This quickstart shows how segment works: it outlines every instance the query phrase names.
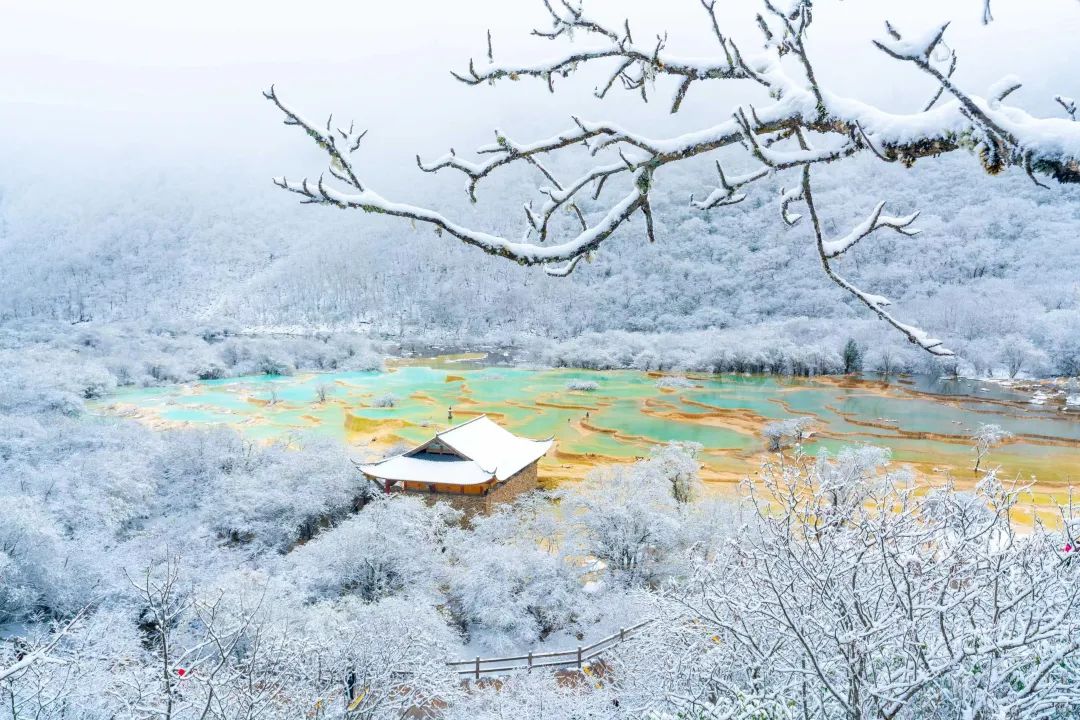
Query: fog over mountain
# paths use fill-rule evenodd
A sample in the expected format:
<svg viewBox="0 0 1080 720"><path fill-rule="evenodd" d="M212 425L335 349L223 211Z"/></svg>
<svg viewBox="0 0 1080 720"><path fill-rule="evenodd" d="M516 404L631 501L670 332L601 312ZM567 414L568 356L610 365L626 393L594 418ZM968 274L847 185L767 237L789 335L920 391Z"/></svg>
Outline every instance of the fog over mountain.
<svg viewBox="0 0 1080 720"><path fill-rule="evenodd" d="M629 0L291 1L0 0L0 720L706 720L1075 720L1080 702L1080 522L1072 484L1080 470L1080 1L1074 0Z"/></svg>
<svg viewBox="0 0 1080 720"><path fill-rule="evenodd" d="M422 229L325 208L300 206L281 196L243 193L223 170L220 189L191 173L147 174L112 184L77 189L71 180L7 190L0 208L2 251L0 317L6 321L169 322L186 328L223 323L236 329L362 329L396 340L549 345L587 333L625 331L652 334L743 328L779 345L820 344L836 353L850 336L872 346L904 351L906 344L849 300L814 268L814 248L805 227L788 228L780 221L773 188L759 191L743 204L704 214L685 205L690 193L699 191L696 174L672 173L660 178L668 191L657 205L658 240L648 244L639 222L631 225L570 278L554 278L489 257ZM1020 344L1030 356L1028 368L1065 373L1079 361L1080 289L1072 260L1080 250L1078 190L1067 186L1040 189L1019 171L988 179L969 157L922 161L912 170L860 161L829 169L819 192L831 232L855 223L877 196L888 196L899 212L921 207L919 236L880 235L868 241L843 263L847 273L893 298L906 314L956 346L970 370L1001 369L1001 355ZM517 223L510 194L496 189L472 216L500 227ZM79 201L55 206L56 192L79 195Z"/></svg>
<svg viewBox="0 0 1080 720"><path fill-rule="evenodd" d="M534 174L514 170L481 192L482 204L471 208L457 178L421 174L412 157L483 145L495 127L524 139L543 137L565 126L570 114L648 127L653 134L674 133L722 118L731 102L728 89L694 88L678 116L622 92L601 102L591 94L600 77L588 72L565 81L553 97L539 80L470 89L447 72L486 52L482 28L491 28L497 58L529 61L550 55L545 42L526 33L543 18L542 4L523 0L513 3L340 5L331 25L290 3L192 5L154 13L138 3L108 3L108 13L64 2L12 5L0 34L0 59L21 71L0 76L0 133L15 141L0 144L0 244L5 256L0 318L232 321L246 327L366 325L381 333L486 337L571 337L590 331L676 332L757 325L792 318L835 318L883 343L867 319L816 275L805 228L784 229L771 196L758 192L747 205L700 213L684 206L689 195L706 193L711 167L701 164L659 175L660 251L629 228L576 277L557 281L373 216L300 207L271 187L269 175L302 175L317 168L317 154L292 138L259 92L271 83L308 112L354 118L371 132L361 154L370 182L390 197L432 205L465 222L514 235L524 221L516 204L526 197ZM1048 353L1060 352L1059 327L1071 327L1077 292L1065 259L1075 253L1075 191L1065 186L1037 189L1018 173L987 179L970 159L923 160L910 172L866 162L826 170L831 227L853 222L880 198L923 212L920 238L875 238L858 249L857 272L868 284L901 300L933 331L975 343L984 357L1003 335L1023 337ZM1072 92L1080 50L1068 40L1080 19L1075 3L1057 0L1032 11L1028 4L1000 2L992 25L981 25L978 8L951 8L950 42L959 55L957 81L978 89L1014 72L1026 82L1016 95L1036 113L1060 114L1051 97ZM823 51L819 73L836 86L889 109L908 110L931 95L931 81L887 82L904 69L871 46L887 16L899 27L926 25L935 3L846 4L842 15L822 6L811 39ZM639 32L669 27L679 52L715 52L693 1L669 8L596 1L590 9L604 18L626 12ZM725 30L752 43L757 3L743 1L721 10ZM1016 302L987 305L985 298L1003 294Z"/></svg>

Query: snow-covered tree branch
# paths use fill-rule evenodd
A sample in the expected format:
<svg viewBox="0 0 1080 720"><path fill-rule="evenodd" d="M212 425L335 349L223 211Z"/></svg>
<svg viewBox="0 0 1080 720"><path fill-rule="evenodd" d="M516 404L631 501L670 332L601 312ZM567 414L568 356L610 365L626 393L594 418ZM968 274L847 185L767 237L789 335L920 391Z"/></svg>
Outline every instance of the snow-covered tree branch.
<svg viewBox="0 0 1080 720"><path fill-rule="evenodd" d="M743 83L747 97L710 127L674 137L656 137L627 129L618 124L573 118L571 128L537 142L520 142L497 130L495 143L477 148L478 162L453 153L418 165L425 172L457 171L465 175L467 195L475 201L480 182L502 167L525 163L539 172L541 204L525 203L523 233L517 240L462 226L436 211L386 199L363 182L351 159L365 133L307 120L272 88L264 94L284 113L286 124L300 127L330 156L329 180L275 178L280 187L303 196L303 201L401 217L427 224L483 251L527 265L543 265L550 274L566 275L639 212L650 240L655 239L650 201L659 169L741 144L762 168L740 177L728 177L718 163L718 187L693 206L704 210L740 202L751 184L787 171L801 171L803 193L782 197L784 221L794 224L789 207L797 201L811 205L809 168L864 153L909 166L921 158L962 150L974 152L987 172L994 175L1009 167L1021 167L1037 183L1042 176L1068 183L1080 182L1080 127L1066 118L1038 118L1004 101L1020 84L1012 77L993 86L985 98L968 92L952 81L956 55L950 50L939 60L948 23L940 23L923 33L904 33L887 23L884 37L873 42L880 51L934 78L939 90L924 109L896 114L833 91L815 74L809 31L814 18L809 0L782 3L765 0L758 22L765 46L764 53L748 54L720 28L712 2L701 3L720 50L713 59L688 59L671 52L665 34L646 44L627 22L615 27L589 15L579 4L542 0L552 24L533 33L558 43L574 38L581 44L534 65L496 64L489 40L488 64L480 68L474 60L456 78L469 85L539 77L553 92L557 81L601 62L617 61L613 71L605 72L595 94L603 99L617 83L647 100L664 78L676 84L670 110L677 113L694 85L709 82ZM879 202L868 220L845 238L826 242L815 232L826 275L923 349L940 356L952 353L919 329L893 318L881 297L860 289L831 270L828 263L878 228L887 227L909 235L916 213L898 219L882 216ZM576 178L560 182L542 159L566 155L582 148L590 160ZM552 218L562 209L574 217L574 228L552 239ZM770 101L759 105L749 101L765 88ZM585 199L602 209L587 213ZM1073 105L1063 97L1059 102L1067 112Z"/></svg>
<svg viewBox="0 0 1080 720"><path fill-rule="evenodd" d="M89 608L82 609L69 621L54 633L43 643L37 647L23 652L17 661L5 666L0 666L0 684L25 672L36 664L49 661L51 654L72 630L85 616Z"/></svg>
<svg viewBox="0 0 1080 720"><path fill-rule="evenodd" d="M1029 533L1016 530L1010 519L1025 488L1002 484L991 471L970 494L949 488L920 492L904 473L888 470L888 455L877 448L859 448L816 460L804 457L766 467L749 488L758 513L739 536L696 565L692 580L670 584L655 611L665 619L625 650L619 673L625 708L637 717L916 718L943 717L1032 719L1067 716L1078 700L1075 670L1080 644L1076 641L1077 567L1064 537L1038 525Z"/></svg>

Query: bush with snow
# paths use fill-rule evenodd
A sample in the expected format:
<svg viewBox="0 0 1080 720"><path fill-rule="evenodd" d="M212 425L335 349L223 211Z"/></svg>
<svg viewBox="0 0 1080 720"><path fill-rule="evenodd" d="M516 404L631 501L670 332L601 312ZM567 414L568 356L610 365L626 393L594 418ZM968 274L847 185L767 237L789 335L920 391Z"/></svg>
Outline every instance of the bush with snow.
<svg viewBox="0 0 1080 720"><path fill-rule="evenodd" d="M675 390L695 387L695 383L684 376L674 376L665 376L658 379L655 384L658 389L665 390Z"/></svg>
<svg viewBox="0 0 1080 720"><path fill-rule="evenodd" d="M420 498L381 496L353 516L290 553L288 562L293 575L311 598L320 599L351 595L370 602L396 595L407 594L416 596L418 602L430 602L433 592L434 568L445 550L445 535L459 515L443 504L429 506Z"/></svg>
<svg viewBox="0 0 1080 720"><path fill-rule="evenodd" d="M765 717L892 717L910 720L950 717L956 708L977 708L987 717L1038 717L1046 707L1049 717L1067 717L1080 698L1080 686L1068 668L1080 653L1071 639L1080 629L1080 599L1075 592L1080 566L1071 560L1074 526L1066 534L1040 526L1015 528L1009 517L1023 496L988 473L971 494L948 487L917 493L911 477L891 470L885 453L864 447L829 458L772 464L751 482L757 501L741 532L693 566L688 576L653 596L655 621L615 657L621 703L648 717L740 717L746 707ZM842 683L845 693L830 693Z"/></svg>
<svg viewBox="0 0 1080 720"><path fill-rule="evenodd" d="M770 451L779 451L788 446L799 443L807 436L807 432L814 422L812 417L800 417L767 423L762 430L762 434Z"/></svg>
<svg viewBox="0 0 1080 720"><path fill-rule="evenodd" d="M387 393L378 396L372 400L373 407L380 408L393 408L399 403L397 396L392 393Z"/></svg>
<svg viewBox="0 0 1080 720"><path fill-rule="evenodd" d="M561 504L567 516L567 543L577 553L595 560L595 567L602 567L616 582L629 586L652 583L663 576L672 552L677 546L679 527L676 501L663 483L645 481L645 474L637 467L616 467L591 472L583 487L561 492Z"/></svg>
<svg viewBox="0 0 1080 720"><path fill-rule="evenodd" d="M460 529L451 533L447 540L448 553L443 582L451 615L470 641L497 653L536 645L553 633L571 628L579 618L587 613L590 599L583 591L581 573L556 546L539 542L544 534L540 524L549 518L543 517L550 511L526 500L520 504L499 509L490 516L473 518L469 530Z"/></svg>

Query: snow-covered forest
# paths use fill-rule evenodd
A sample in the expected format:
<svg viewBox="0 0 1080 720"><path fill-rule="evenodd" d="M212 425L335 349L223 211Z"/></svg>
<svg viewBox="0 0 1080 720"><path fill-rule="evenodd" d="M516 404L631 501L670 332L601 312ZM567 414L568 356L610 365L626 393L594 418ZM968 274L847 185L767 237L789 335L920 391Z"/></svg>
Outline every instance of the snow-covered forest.
<svg viewBox="0 0 1080 720"><path fill-rule="evenodd" d="M1078 577L1071 556L1077 526L1068 516L1061 531L1017 531L1008 520L1019 489L987 472L975 493L917 492L911 475L890 468L887 454L868 447L814 460L781 453L747 489L752 500L742 504L707 497L699 486L692 446L668 445L636 465L603 470L552 498L535 494L463 525L458 512L414 498L381 496L361 481L343 447L299 437L273 447L252 444L231 430L155 432L138 424L88 419L75 392L62 396L27 367L15 366L0 390L3 430L0 434L0 621L22 639L0 645L0 686L5 712L16 718L207 717L397 717L411 708L442 708L438 717L494 718L527 712L530 718L753 717L876 715L906 718L949 717L976 707L975 717L1067 717L1080 698L1074 667ZM463 687L447 660L574 646L647 619L659 618L578 683L540 672L511 678L500 686Z"/></svg>
<svg viewBox="0 0 1080 720"><path fill-rule="evenodd" d="M868 367L923 369L931 361L864 313L812 268L814 250L803 235L777 222L772 189L763 189L740 206L705 215L685 204L693 188L691 176L675 174L671 189L656 206L658 242L642 242L632 227L567 279L477 257L476 251L403 225L294 206L271 194L257 199L209 190L194 177L150 177L82 191L79 204L55 207L55 186L6 187L0 207L0 244L6 261L0 269L0 316L9 327L56 321L57 325L119 323L195 333L208 326L239 330L354 331L421 346L439 342L510 345L553 364L758 370L786 372L836 372L845 341L853 337L866 348ZM852 276L890 296L921 324L956 347L964 372L977 375L1008 373L1010 357L1019 356L1025 373L1072 375L1080 368L1080 289L1071 260L1079 250L1077 188L1039 189L1019 170L988 179L969 156L922 162L911 170L864 161L830 168L818 190L822 203L847 208L848 217L834 218L837 228L855 221L867 208L843 202L853 185L864 189L868 197L887 192L899 208L923 207L920 236L880 236L850 263Z"/></svg>
<svg viewBox="0 0 1080 720"><path fill-rule="evenodd" d="M1080 706L1080 520L1064 486L1040 494L1070 499L1050 522L1027 506L1039 479L1004 476L993 459L1019 428L978 424L963 479L941 472L933 487L883 448L834 444L812 456L804 444L819 429L791 404L780 419L697 403L716 429L753 442L760 469L722 494L703 481L702 444L668 441L614 466L584 455L589 474L468 516L427 491L391 493L357 468L401 449L334 440L309 431L261 442L237 426L155 423L100 407L116 390L333 371L388 371L388 357L488 349L499 362L668 372L645 380L656 395L693 386L696 373L850 374L876 372L1033 379L1070 396L1032 421L1024 447L1069 452L1076 440L1039 435L1047 413L1071 413L1080 366L1080 147L1075 62L1080 8L1060 0L1036 11L1018 1L896 4L906 24L877 23L885 7L804 0L688 1L689 15L661 3L561 0L532 0L539 31L515 43L494 16L518 20L516 3L334 4L317 11L193 0L183 12L70 2L63 12L22 3L0 27L0 96L0 720L832 720L1071 720ZM462 36L475 51L439 83L424 69ZM559 671L531 667L537 654L576 650L577 662ZM332 116L334 98L375 118L376 130ZM395 151L408 132L425 142L402 173ZM480 679L479 657L530 663ZM955 443L959 428L937 428L904 439ZM565 390L594 396L602 388L582 371ZM594 662L583 662L582 647L617 637ZM870 417L866 429L906 430L897 419ZM385 392L371 401L387 417L399 398ZM856 39L876 60L853 55Z"/></svg>

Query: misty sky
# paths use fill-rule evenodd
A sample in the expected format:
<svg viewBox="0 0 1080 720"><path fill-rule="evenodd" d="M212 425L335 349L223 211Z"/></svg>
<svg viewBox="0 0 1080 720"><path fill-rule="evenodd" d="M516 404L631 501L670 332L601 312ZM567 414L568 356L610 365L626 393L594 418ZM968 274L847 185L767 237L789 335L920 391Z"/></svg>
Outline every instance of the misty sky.
<svg viewBox="0 0 1080 720"><path fill-rule="evenodd" d="M655 136L728 117L733 96L722 90L692 89L680 117L666 114L671 87L658 88L658 103L649 107L625 92L602 103L590 95L602 70L584 74L552 99L540 81L471 89L452 80L447 70L465 67L469 55L483 57L485 29L493 29L497 62L535 61L564 48L528 36L529 29L545 21L540 0L429 0L300 2L209 0L163 3L140 0L2 0L0 10L0 155L9 173L33 167L33 174L142 171L148 167L238 171L260 181L269 173L319 173L321 159L295 130L286 128L259 92L273 81L284 96L310 116L351 118L371 130L363 161L370 182L380 191L406 191L418 181L412 154L436 155L452 145L462 152L490 139L494 126L524 140L561 131L572 112L591 119L614 119ZM892 18L901 29L923 30L946 18L955 21L947 39L960 53L959 83L978 93L1008 72L1018 73L1027 86L1014 97L1037 113L1056 114L1050 99L1055 92L1080 97L1080 4L1074 0L996 0L994 25L980 26L980 0L910 0L900 2L821 0L811 39L820 77L835 91L853 94L894 110L910 110L924 102L933 87L913 70L883 56L868 40L882 36L882 19ZM628 13L638 38L668 30L670 52L687 56L715 53L698 0L590 0L585 9L612 21ZM723 1L725 30L749 50L761 46L751 21L760 4L752 0Z"/></svg>

